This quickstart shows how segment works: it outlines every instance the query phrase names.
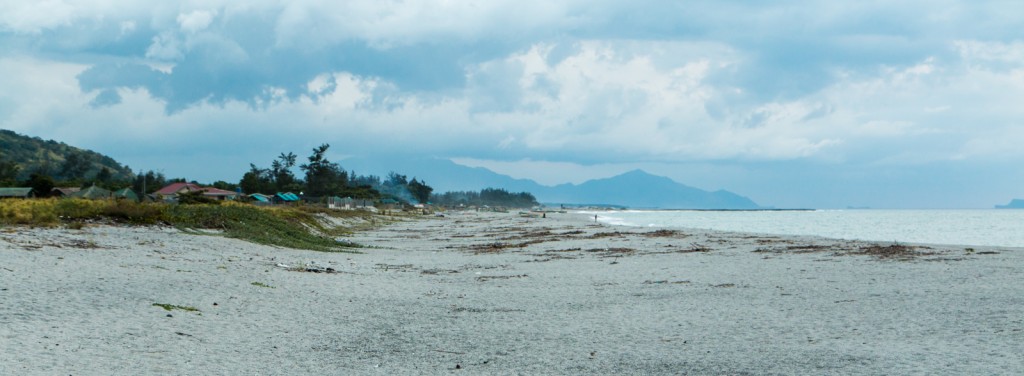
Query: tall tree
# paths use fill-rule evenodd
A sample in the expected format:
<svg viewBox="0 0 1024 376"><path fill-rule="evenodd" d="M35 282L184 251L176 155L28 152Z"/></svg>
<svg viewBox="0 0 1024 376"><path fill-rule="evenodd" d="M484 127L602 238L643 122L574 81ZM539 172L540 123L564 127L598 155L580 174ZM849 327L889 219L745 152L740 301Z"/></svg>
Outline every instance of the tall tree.
<svg viewBox="0 0 1024 376"><path fill-rule="evenodd" d="M276 188L270 176L270 171L265 169L261 169L254 164L250 164L250 171L246 172L239 183L239 185L244 192L249 194L256 193L274 193Z"/></svg>
<svg viewBox="0 0 1024 376"><path fill-rule="evenodd" d="M165 176L161 173L150 170L145 173L141 171L137 174L132 184L132 189L141 196L143 195L152 193L166 186L168 182Z"/></svg>
<svg viewBox="0 0 1024 376"><path fill-rule="evenodd" d="M305 171L306 195L319 197L322 196L339 195L343 193L347 185L347 173L336 163L331 162L324 156L329 147L329 144L324 144L319 147L313 149L313 154L308 158L309 163L301 165L300 168Z"/></svg>
<svg viewBox="0 0 1024 376"><path fill-rule="evenodd" d="M26 186L31 187L33 192L36 197L48 197L55 185L53 178L47 175L36 173L30 175L29 179L25 184Z"/></svg>
<svg viewBox="0 0 1024 376"><path fill-rule="evenodd" d="M282 152L277 160L273 161L270 172L272 176L277 192L284 192L298 190L301 186L293 173L290 169L295 168L297 156L290 152L286 154Z"/></svg>

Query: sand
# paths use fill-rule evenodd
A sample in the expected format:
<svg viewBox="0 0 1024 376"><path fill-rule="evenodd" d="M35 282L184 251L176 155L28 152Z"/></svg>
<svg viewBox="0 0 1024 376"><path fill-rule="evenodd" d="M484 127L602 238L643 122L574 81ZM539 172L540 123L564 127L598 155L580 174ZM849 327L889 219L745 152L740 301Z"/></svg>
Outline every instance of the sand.
<svg viewBox="0 0 1024 376"><path fill-rule="evenodd" d="M755 374L1021 374L1024 370L1024 249L950 246L908 247L817 238L730 233L695 230L666 231L600 225L581 215L551 213L544 219L497 213L451 213L444 217L401 222L347 239L369 246L361 254L325 253L262 246L212 235L195 235L158 227L89 226L79 230L0 227L0 375L37 375L238 374L263 375L328 374Z"/></svg>

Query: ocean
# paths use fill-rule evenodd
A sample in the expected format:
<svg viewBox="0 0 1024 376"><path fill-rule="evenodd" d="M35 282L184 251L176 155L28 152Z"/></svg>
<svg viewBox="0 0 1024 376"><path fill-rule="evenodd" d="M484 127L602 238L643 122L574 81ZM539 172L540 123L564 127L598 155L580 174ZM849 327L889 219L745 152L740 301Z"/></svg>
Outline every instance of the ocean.
<svg viewBox="0 0 1024 376"><path fill-rule="evenodd" d="M1024 247L1024 210L979 209L975 210L819 210L797 211L702 211L680 210L636 210L580 212L592 216L597 215L600 222L616 225L663 228L689 228L773 234L822 236L832 238L896 242L1011 247Z"/></svg>

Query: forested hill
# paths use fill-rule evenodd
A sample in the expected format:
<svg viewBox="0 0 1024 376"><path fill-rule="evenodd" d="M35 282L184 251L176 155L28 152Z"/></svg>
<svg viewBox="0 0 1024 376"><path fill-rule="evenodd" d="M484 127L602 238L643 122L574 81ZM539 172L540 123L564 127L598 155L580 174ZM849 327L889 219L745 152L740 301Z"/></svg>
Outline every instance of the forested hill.
<svg viewBox="0 0 1024 376"><path fill-rule="evenodd" d="M105 167L110 174L110 178L117 180L130 179L133 175L132 171L110 157L96 152L75 147L60 142L21 135L9 130L0 129L0 181L15 175L14 179L20 181L26 180L31 173L38 173L50 176L59 181L68 181L94 179Z"/></svg>

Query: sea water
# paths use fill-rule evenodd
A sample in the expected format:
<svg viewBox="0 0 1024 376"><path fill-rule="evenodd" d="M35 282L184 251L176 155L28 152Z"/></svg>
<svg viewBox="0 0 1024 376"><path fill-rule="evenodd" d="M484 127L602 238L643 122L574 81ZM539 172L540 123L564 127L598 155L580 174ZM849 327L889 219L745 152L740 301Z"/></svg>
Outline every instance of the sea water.
<svg viewBox="0 0 1024 376"><path fill-rule="evenodd" d="M823 210L791 211L738 211L640 210L580 212L590 216L598 216L599 221L610 224L630 226L705 229L769 234L808 235L845 239L916 243L1013 247L1024 247L1024 210Z"/></svg>

